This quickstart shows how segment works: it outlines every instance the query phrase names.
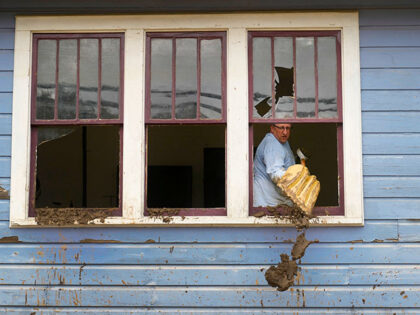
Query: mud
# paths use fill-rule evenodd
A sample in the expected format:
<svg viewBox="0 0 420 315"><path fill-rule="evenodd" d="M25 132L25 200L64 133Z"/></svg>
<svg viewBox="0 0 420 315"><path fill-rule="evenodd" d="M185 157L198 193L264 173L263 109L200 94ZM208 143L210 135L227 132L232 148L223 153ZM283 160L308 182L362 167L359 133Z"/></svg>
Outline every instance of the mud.
<svg viewBox="0 0 420 315"><path fill-rule="evenodd" d="M165 223L169 223L174 219L171 217L178 215L180 211L180 209L160 208L149 208L147 210L150 217L154 218L163 219L161 220Z"/></svg>
<svg viewBox="0 0 420 315"><path fill-rule="evenodd" d="M98 219L103 223L106 218L112 215L113 209L97 209L75 208L40 208L35 210L36 213L35 220L39 225L54 225L61 226L65 225L86 224L91 224L91 220Z"/></svg>
<svg viewBox="0 0 420 315"><path fill-rule="evenodd" d="M268 208L269 213L276 218L288 221L294 225L297 231L304 231L298 235L291 252L292 259L286 254L280 254L281 262L276 266L272 266L265 272L265 277L269 285L277 288L278 291L285 291L289 289L289 287L293 285L299 269L296 261L303 257L308 246L313 243L317 243L319 240L312 241L308 241L305 236L306 229L308 229L310 220L317 217L306 213L296 206L292 207L287 207L283 206L276 208Z"/></svg>
<svg viewBox="0 0 420 315"><path fill-rule="evenodd" d="M7 190L0 186L0 200L6 200L10 199L10 198L9 194Z"/></svg>
<svg viewBox="0 0 420 315"><path fill-rule="evenodd" d="M296 276L298 271L298 267L295 260L290 260L288 254L281 254L281 262L276 266L272 266L265 272L265 277L269 285L273 287L277 287L277 291L286 291L289 287L293 285Z"/></svg>
<svg viewBox="0 0 420 315"><path fill-rule="evenodd" d="M18 236L7 236L9 237L4 237L0 238L0 243L21 243L21 241L19 241Z"/></svg>

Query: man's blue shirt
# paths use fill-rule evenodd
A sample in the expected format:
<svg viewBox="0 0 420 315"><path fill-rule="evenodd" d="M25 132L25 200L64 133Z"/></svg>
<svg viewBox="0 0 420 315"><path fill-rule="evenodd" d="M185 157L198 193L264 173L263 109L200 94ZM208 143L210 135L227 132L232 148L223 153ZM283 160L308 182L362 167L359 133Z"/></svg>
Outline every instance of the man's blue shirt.
<svg viewBox="0 0 420 315"><path fill-rule="evenodd" d="M287 141L283 144L275 138L273 134L268 133L261 142L257 149L254 160L253 202L255 207L276 206L280 204L284 204L291 205L291 201L283 195L281 191L275 184L284 174L288 167L295 164L294 156Z"/></svg>

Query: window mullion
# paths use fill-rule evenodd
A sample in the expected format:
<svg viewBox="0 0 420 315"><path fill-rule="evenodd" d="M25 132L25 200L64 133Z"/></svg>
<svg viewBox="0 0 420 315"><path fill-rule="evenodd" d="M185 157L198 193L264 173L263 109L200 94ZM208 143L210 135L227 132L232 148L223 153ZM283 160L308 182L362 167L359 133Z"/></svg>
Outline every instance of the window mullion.
<svg viewBox="0 0 420 315"><path fill-rule="evenodd" d="M242 218L248 216L249 194L249 187L248 176L249 172L248 165L248 105L248 88L248 76L247 71L248 67L247 48L247 30L244 28L234 28L229 30L227 45L227 76L228 80L227 89L227 141L226 145L227 153L226 157L227 161L226 165L227 173L227 192L226 197L227 216L233 218Z"/></svg>

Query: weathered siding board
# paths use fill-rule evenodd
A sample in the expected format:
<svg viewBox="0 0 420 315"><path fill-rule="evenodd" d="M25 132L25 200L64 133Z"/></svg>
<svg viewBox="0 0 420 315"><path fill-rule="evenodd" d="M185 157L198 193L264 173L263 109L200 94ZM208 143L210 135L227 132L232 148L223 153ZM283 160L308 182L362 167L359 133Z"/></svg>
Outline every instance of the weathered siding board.
<svg viewBox="0 0 420 315"><path fill-rule="evenodd" d="M405 68L420 67L420 60L416 56L420 55L420 47L406 47L402 48L398 47L371 47L367 48L361 48L361 68Z"/></svg>
<svg viewBox="0 0 420 315"><path fill-rule="evenodd" d="M420 86L418 90L364 90L361 95L362 99L362 110L365 111L420 111Z"/></svg>
<svg viewBox="0 0 420 315"><path fill-rule="evenodd" d="M364 198L365 214L365 218L369 220L374 219L420 219L420 198L383 198Z"/></svg>
<svg viewBox="0 0 420 315"><path fill-rule="evenodd" d="M386 155L401 154L420 154L420 133L416 134L385 134L387 135L379 134L363 134L363 150L365 159L369 154L382 154Z"/></svg>
<svg viewBox="0 0 420 315"><path fill-rule="evenodd" d="M363 112L362 117L362 125L364 132L387 133L403 133L403 132L407 133L420 132L420 112L413 111L411 112Z"/></svg>
<svg viewBox="0 0 420 315"><path fill-rule="evenodd" d="M364 175L372 175L383 176L387 175L404 176L420 176L420 155L370 155L368 156L364 156L363 160L364 170Z"/></svg>
<svg viewBox="0 0 420 315"><path fill-rule="evenodd" d="M420 69L414 68L406 69L408 68L390 68L392 69L386 68L388 69L361 69L361 81L362 89L370 90L371 89L392 90L396 89L397 90L405 89L406 90L415 89L419 89L420 85Z"/></svg>
<svg viewBox="0 0 420 315"><path fill-rule="evenodd" d="M9 28L1 28L0 31L0 49L14 49L14 27L13 29L12 26Z"/></svg>
<svg viewBox="0 0 420 315"><path fill-rule="evenodd" d="M416 198L419 196L420 186L420 177L388 177L366 176L364 179L364 195L367 197L385 197L400 198L409 197Z"/></svg>
<svg viewBox="0 0 420 315"><path fill-rule="evenodd" d="M10 157L11 151L11 136L0 136L0 156L6 156Z"/></svg>
<svg viewBox="0 0 420 315"><path fill-rule="evenodd" d="M420 26L418 22L417 25L407 26L360 26L360 45L362 48L367 47L416 47L420 46L420 36L418 35L420 31Z"/></svg>
<svg viewBox="0 0 420 315"><path fill-rule="evenodd" d="M8 92L12 91L13 83L13 72L9 71L0 71L0 92Z"/></svg>
<svg viewBox="0 0 420 315"><path fill-rule="evenodd" d="M401 241L406 242L420 242L420 220L399 220L398 224L399 230L399 237Z"/></svg>
<svg viewBox="0 0 420 315"><path fill-rule="evenodd" d="M10 177L10 157L0 157L0 177Z"/></svg>
<svg viewBox="0 0 420 315"><path fill-rule="evenodd" d="M252 244L103 244L0 244L0 257L4 257L1 262L9 264L89 264L166 265L182 265L186 264L223 265L270 264L278 263L280 254L291 252L292 244L274 243L255 243ZM328 243L312 244L307 250L305 255L301 260L303 264L352 264L356 263L377 264L420 263L420 243L384 243L380 242L374 243Z"/></svg>
<svg viewBox="0 0 420 315"><path fill-rule="evenodd" d="M13 55L13 50L0 50L0 70L13 70L13 59L14 53Z"/></svg>
<svg viewBox="0 0 420 315"><path fill-rule="evenodd" d="M284 307L280 309L263 306L258 308L223 308L219 307L215 308L204 308L206 307L195 308L177 307L177 308L151 307L137 307L133 308L127 307L123 308L117 307L113 308L107 307L97 307L93 308L79 307L36 307L32 308L16 307L0 307L0 312L26 315L33 311L37 314L47 315L54 314L94 314L140 314L144 315L157 314L175 314L180 315L203 314L231 315L250 314L264 314L287 315L307 314L316 315L332 314L337 315L344 315L387 314L391 315L396 314L414 314L418 315L418 308L361 308L353 307L349 309L342 308L338 309L334 308L308 308L310 307L300 308Z"/></svg>
<svg viewBox="0 0 420 315"><path fill-rule="evenodd" d="M109 266L95 265L8 265L2 264L0 268L0 285L80 285L87 286L98 285L119 286L123 285L130 286L136 285L149 286L243 286L260 286L265 284L264 272L270 266L266 265L225 266L206 266L188 265L176 266L158 265L154 266L126 265L115 265ZM328 285L338 285L342 286L355 285L420 285L420 268L419 264L403 265L367 265L358 264L354 265L301 265L296 284L301 286Z"/></svg>
<svg viewBox="0 0 420 315"><path fill-rule="evenodd" d="M11 135L11 124L12 118L11 114L0 114L0 135Z"/></svg>
<svg viewBox="0 0 420 315"><path fill-rule="evenodd" d="M12 93L10 92L8 93L0 93L0 113L11 113L12 111Z"/></svg>
<svg viewBox="0 0 420 315"><path fill-rule="evenodd" d="M141 306L148 305L166 307L290 307L375 307L379 304L383 307L418 307L420 302L420 289L416 286L394 286L390 287L378 286L373 291L372 286L315 286L299 287L280 293L274 289L266 286L254 287L243 286L221 287L147 287L138 286L128 287L109 287L105 286L97 287L59 286L52 287L44 286L27 287L17 286L1 286L5 295L0 295L0 304L19 306L23 305L34 306L53 305L60 306L115 306L114 301L118 301L119 306Z"/></svg>
<svg viewBox="0 0 420 315"><path fill-rule="evenodd" d="M297 233L294 228L263 227L253 228L212 228L208 227L200 228L183 228L181 233L178 228L141 228L141 232L138 228L109 228L105 229L95 228L74 228L58 229L54 228L42 229L23 228L15 229L10 229L7 222L0 222L0 235L6 237L15 236L23 243L65 243L96 242L101 241L107 243L144 243L148 241L153 241L157 243L239 243L243 244L254 243L290 243L295 240ZM308 230L306 236L310 239L317 239L321 242L331 242L331 234L334 234L333 242L352 242L356 241L371 242L375 240L380 240L384 242L394 242L398 237L398 220L370 220L362 227L315 227Z"/></svg>

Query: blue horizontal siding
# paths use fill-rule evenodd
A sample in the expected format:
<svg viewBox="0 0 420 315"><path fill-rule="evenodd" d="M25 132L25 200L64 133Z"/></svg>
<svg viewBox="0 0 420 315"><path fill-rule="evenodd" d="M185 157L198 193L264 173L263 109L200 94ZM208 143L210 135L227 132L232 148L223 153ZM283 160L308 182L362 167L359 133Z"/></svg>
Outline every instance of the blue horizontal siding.
<svg viewBox="0 0 420 315"><path fill-rule="evenodd" d="M293 245L280 243L255 243L253 244L140 244L50 244L46 245L30 244L0 244L0 253L3 263L12 264L94 264L161 265L183 265L187 264L224 265L272 264L278 263L280 254L290 252ZM420 263L420 243L378 243L325 243L313 244L306 250L306 254L302 259L302 264L352 264L356 263L373 264L402 263L411 264Z"/></svg>
<svg viewBox="0 0 420 315"><path fill-rule="evenodd" d="M0 156L10 156L11 154L11 136L0 136Z"/></svg>
<svg viewBox="0 0 420 315"><path fill-rule="evenodd" d="M364 156L363 161L363 171L364 175L372 175L381 176L385 175L406 176L420 176L420 155L370 155L368 156Z"/></svg>
<svg viewBox="0 0 420 315"><path fill-rule="evenodd" d="M11 92L7 93L0 93L0 114L3 113L12 113L12 94Z"/></svg>
<svg viewBox="0 0 420 315"><path fill-rule="evenodd" d="M14 29L12 28L5 28L1 29L0 27L0 49L14 49Z"/></svg>
<svg viewBox="0 0 420 315"><path fill-rule="evenodd" d="M404 242L420 242L420 220L416 219L418 220L403 220L399 221L398 225L399 229L399 238Z"/></svg>
<svg viewBox="0 0 420 315"><path fill-rule="evenodd" d="M420 133L414 134L395 134L387 133L386 135L382 134L363 134L363 151L365 159L369 154L381 154L385 155L404 154L420 154Z"/></svg>
<svg viewBox="0 0 420 315"><path fill-rule="evenodd" d="M142 228L140 232L138 228L108 228L104 229L96 228L71 228L61 229L57 228L39 229L27 228L9 229L7 222L0 222L0 235L5 237L16 236L21 242L30 243L75 243L88 241L93 242L99 242L144 243L150 240L160 243L240 243L244 244L251 243L291 243L297 235L295 228L264 227L250 228L212 228L208 227L175 229L171 228ZM314 227L309 229L306 234L307 238L313 240L317 239L321 242L330 242L333 234L335 242L349 242L356 241L371 242L375 240L388 241L395 241L398 237L398 228L396 220L376 221L366 221L365 227L331 227L327 229L323 227Z"/></svg>
<svg viewBox="0 0 420 315"><path fill-rule="evenodd" d="M410 26L360 26L360 45L362 48L369 47L420 47L420 36L418 36L420 29L420 22L416 25Z"/></svg>
<svg viewBox="0 0 420 315"><path fill-rule="evenodd" d="M420 59L416 56L420 55L420 47L376 47L372 48L362 48L360 52L361 52L361 68L403 68L420 67Z"/></svg>
<svg viewBox="0 0 420 315"><path fill-rule="evenodd" d="M412 68L408 69L404 68L400 68L396 69L395 68L391 69L361 69L361 86L363 90L370 90L374 89L387 90L401 90L420 89L420 69L416 68Z"/></svg>
<svg viewBox="0 0 420 315"><path fill-rule="evenodd" d="M387 196L383 198L365 198L364 202L365 218L366 219L420 219L420 197L412 198L387 198Z"/></svg>
<svg viewBox="0 0 420 315"><path fill-rule="evenodd" d="M365 111L420 111L420 86L418 90L363 90L361 94L362 102L362 110Z"/></svg>
<svg viewBox="0 0 420 315"><path fill-rule="evenodd" d="M238 286L226 287L163 287L157 288L141 287L86 287L82 288L75 286L71 287L25 286L2 286L4 294L0 296L0 305L18 305L40 306L45 305L68 306L115 306L116 301L121 306L142 306L149 305L166 307L274 307L375 307L379 304L383 307L417 307L420 300L420 291L418 286L395 286L389 287L381 286L372 291L371 287L357 286L348 287L326 286L304 287L279 293L275 288Z"/></svg>
<svg viewBox="0 0 420 315"><path fill-rule="evenodd" d="M114 265L108 266L94 265L0 265L0 285L66 285L97 286L101 285L114 286L199 286L260 286L266 283L264 274L269 265L223 266L199 266L195 265L169 266L140 266ZM420 285L420 266L415 264L395 265L357 265L302 265L298 273L296 284L301 286L328 285L346 286L353 285Z"/></svg>
<svg viewBox="0 0 420 315"><path fill-rule="evenodd" d="M263 314L286 315L308 314L315 315L322 315L326 314L343 315L388 314L414 314L418 315L418 309L414 308L361 308L353 307L349 309L341 308L311 308L307 307L303 308L294 308L290 307L274 308L270 307L250 308L243 307L237 308L220 308L222 307L212 308L203 307L197 308L179 307L175 308L155 307L148 306L144 307L123 307L97 307L93 308L83 307L38 307L0 307L0 312L26 315L32 312L39 312L44 315L59 314L68 315L79 314L141 314L145 315L158 314L182 315L201 314L233 315L248 314Z"/></svg>
<svg viewBox="0 0 420 315"><path fill-rule="evenodd" d="M10 157L0 157L0 177L10 177L10 164L11 160Z"/></svg>
<svg viewBox="0 0 420 315"><path fill-rule="evenodd" d="M11 135L11 128L12 116L9 114L0 114L0 135Z"/></svg>
<svg viewBox="0 0 420 315"><path fill-rule="evenodd" d="M13 55L13 50L0 50L0 69L1 71L8 70L13 70L13 59L14 53Z"/></svg>
<svg viewBox="0 0 420 315"><path fill-rule="evenodd" d="M362 127L364 132L389 133L416 133L420 132L420 112L364 112L362 115Z"/></svg>
<svg viewBox="0 0 420 315"><path fill-rule="evenodd" d="M386 197L399 198L410 197L415 198L419 197L420 185L420 177L381 177L374 176L370 177L364 177L364 193L365 197Z"/></svg>
<svg viewBox="0 0 420 315"><path fill-rule="evenodd" d="M13 87L13 72L9 71L0 71L0 92L11 92Z"/></svg>
<svg viewBox="0 0 420 315"><path fill-rule="evenodd" d="M9 218L9 208L10 204L9 200L0 200L0 221L3 220L8 220ZM1 186L4 188L4 187L2 184ZM1 237L0 238L3 237L0 233ZM0 224L2 223L1 221ZM8 223L7 221L6 223Z"/></svg>

